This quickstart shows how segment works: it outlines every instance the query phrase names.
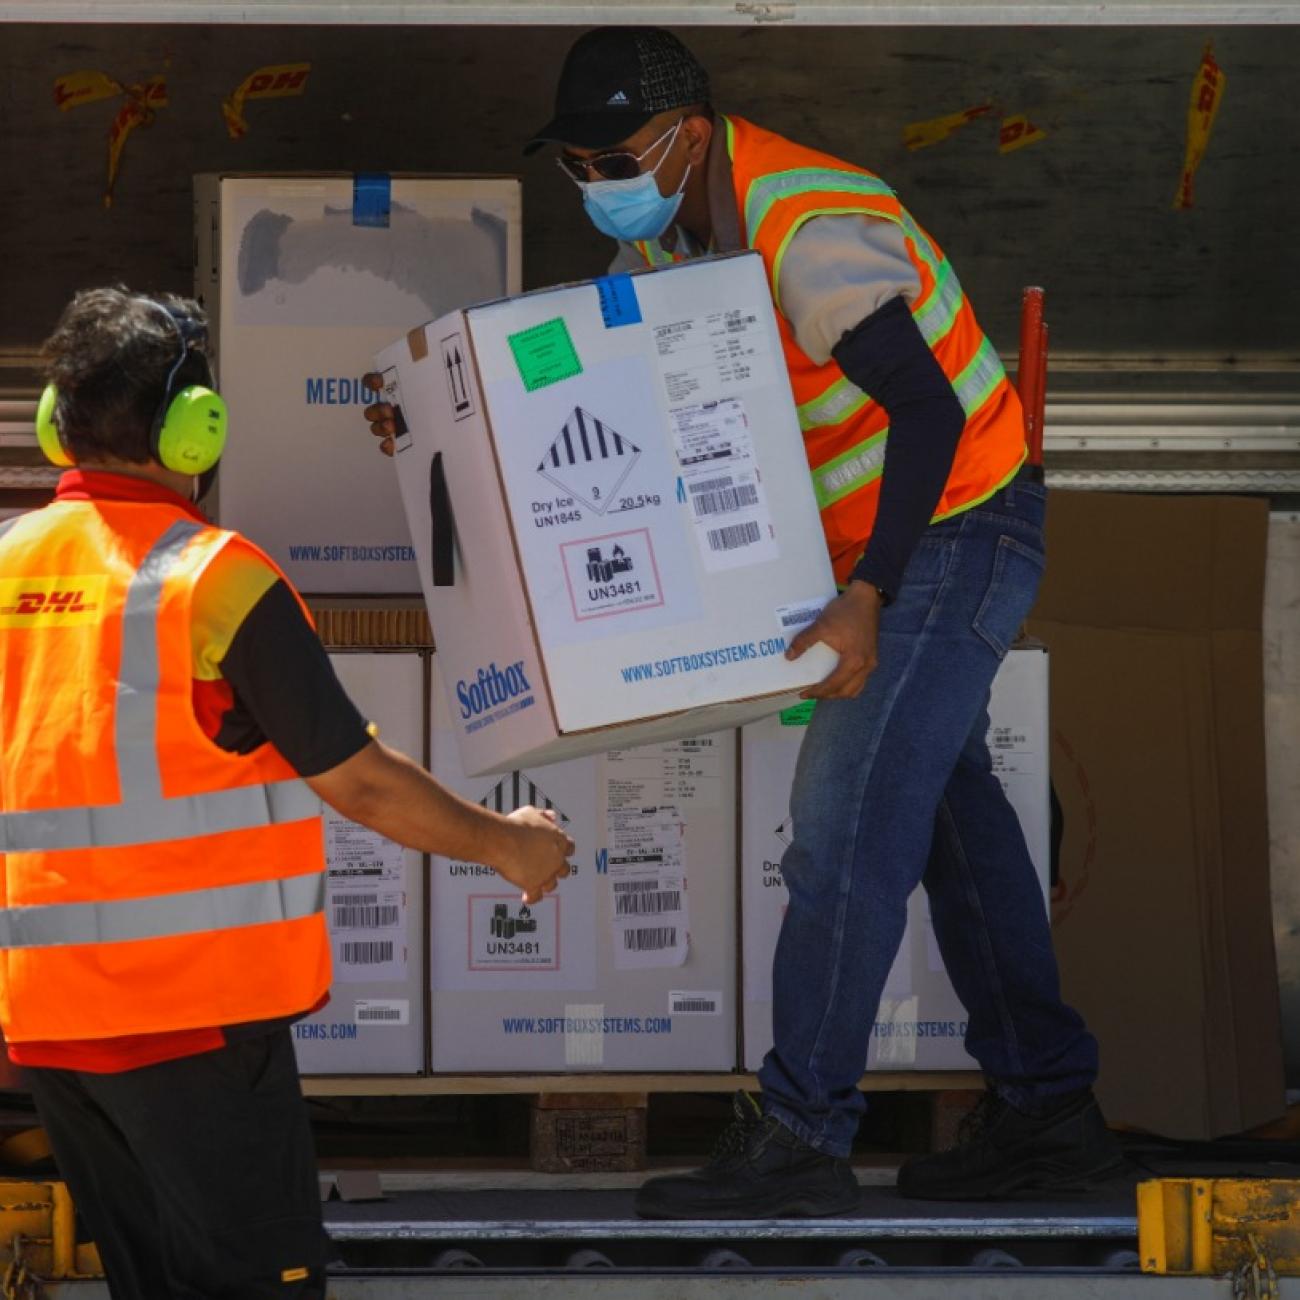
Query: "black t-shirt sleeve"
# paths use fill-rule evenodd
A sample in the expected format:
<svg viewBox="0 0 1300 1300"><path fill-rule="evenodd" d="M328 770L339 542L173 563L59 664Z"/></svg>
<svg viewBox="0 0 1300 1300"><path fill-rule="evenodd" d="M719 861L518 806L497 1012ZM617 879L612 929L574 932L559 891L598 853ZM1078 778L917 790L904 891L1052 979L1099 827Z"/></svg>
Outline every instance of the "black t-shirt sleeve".
<svg viewBox="0 0 1300 1300"><path fill-rule="evenodd" d="M269 740L301 777L315 776L327 771L359 752L369 740L366 722L344 690L321 643L287 584L279 579L258 600L236 631L219 669L235 696L234 706L223 718L215 743L234 752L247 753Z"/></svg>

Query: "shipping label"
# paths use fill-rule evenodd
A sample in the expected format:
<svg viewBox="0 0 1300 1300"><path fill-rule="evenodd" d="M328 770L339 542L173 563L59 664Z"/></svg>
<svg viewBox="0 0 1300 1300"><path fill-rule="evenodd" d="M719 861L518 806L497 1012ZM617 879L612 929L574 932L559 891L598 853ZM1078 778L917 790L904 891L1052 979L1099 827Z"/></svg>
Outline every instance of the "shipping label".
<svg viewBox="0 0 1300 1300"><path fill-rule="evenodd" d="M406 849L379 833L327 810L325 825L327 869L326 908L334 960L334 983L352 983L402 981L407 978L409 961L407 940L408 908Z"/></svg>
<svg viewBox="0 0 1300 1300"><path fill-rule="evenodd" d="M697 544L706 570L716 572L774 560L780 554L755 454L744 404L736 397L677 409L672 413L674 442L679 468L679 496L691 514Z"/></svg>

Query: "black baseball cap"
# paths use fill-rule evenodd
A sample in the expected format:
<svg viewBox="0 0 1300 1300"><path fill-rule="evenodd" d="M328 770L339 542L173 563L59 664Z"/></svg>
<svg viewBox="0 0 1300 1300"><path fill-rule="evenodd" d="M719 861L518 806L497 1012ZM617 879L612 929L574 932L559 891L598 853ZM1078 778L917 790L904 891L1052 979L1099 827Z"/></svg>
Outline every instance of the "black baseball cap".
<svg viewBox="0 0 1300 1300"><path fill-rule="evenodd" d="M587 33L572 46L564 62L556 92L555 115L525 146L525 153L531 153L546 143L560 143L591 149L607 148L628 138L656 115L674 108L709 103L710 89L707 72L676 37L664 29L640 27L603 27Z"/></svg>

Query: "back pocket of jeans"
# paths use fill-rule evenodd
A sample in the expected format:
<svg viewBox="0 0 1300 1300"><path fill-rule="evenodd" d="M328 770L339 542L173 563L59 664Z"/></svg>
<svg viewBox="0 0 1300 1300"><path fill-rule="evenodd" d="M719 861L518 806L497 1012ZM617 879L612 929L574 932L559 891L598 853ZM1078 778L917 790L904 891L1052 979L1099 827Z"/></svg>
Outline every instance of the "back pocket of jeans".
<svg viewBox="0 0 1300 1300"><path fill-rule="evenodd" d="M1010 536L1002 535L998 541L989 588L973 621L973 630L1001 657L1005 655L1033 606L1045 564L1045 558L1041 552Z"/></svg>

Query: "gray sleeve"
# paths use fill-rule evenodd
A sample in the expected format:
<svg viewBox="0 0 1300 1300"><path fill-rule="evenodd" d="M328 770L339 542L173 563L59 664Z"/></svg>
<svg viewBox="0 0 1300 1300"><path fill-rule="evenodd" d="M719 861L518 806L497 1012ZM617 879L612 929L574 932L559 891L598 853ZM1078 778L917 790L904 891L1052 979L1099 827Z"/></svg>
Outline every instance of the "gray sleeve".
<svg viewBox="0 0 1300 1300"><path fill-rule="evenodd" d="M781 308L801 349L817 364L826 364L840 339L889 300L901 295L911 304L921 292L921 280L909 256L901 226L886 219L852 214L816 217L807 221L790 241L781 264L778 286Z"/></svg>

